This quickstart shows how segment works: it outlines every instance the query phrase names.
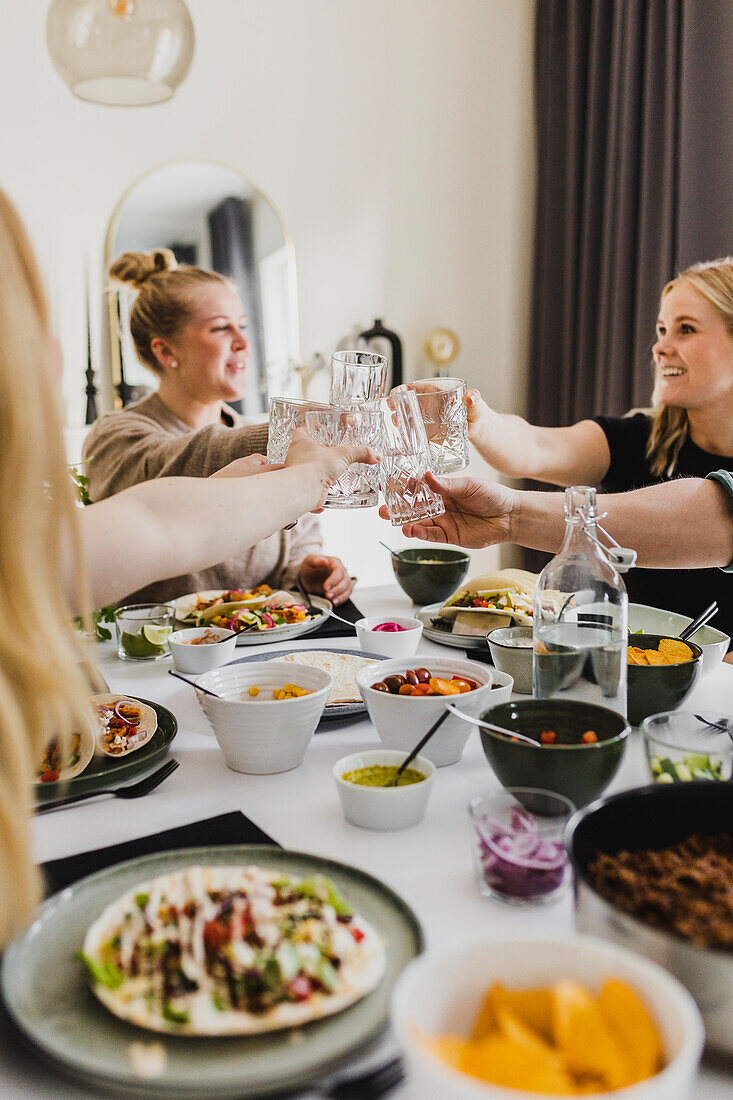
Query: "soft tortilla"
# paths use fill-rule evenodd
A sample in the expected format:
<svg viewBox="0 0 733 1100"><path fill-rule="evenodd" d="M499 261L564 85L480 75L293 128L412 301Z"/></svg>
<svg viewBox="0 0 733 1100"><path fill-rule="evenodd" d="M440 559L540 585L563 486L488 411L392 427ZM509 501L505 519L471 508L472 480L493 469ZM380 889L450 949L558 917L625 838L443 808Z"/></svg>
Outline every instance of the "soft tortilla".
<svg viewBox="0 0 733 1100"><path fill-rule="evenodd" d="M326 650L317 650L292 653L272 660L282 660L305 665L323 670L332 676L333 684L327 705L340 703L361 702L362 697L355 678L358 671L362 668L377 662L372 659L353 654L338 653Z"/></svg>
<svg viewBox="0 0 733 1100"><path fill-rule="evenodd" d="M508 569L486 574L469 582L454 593L438 613L440 617L454 619L452 633L486 633L500 626L519 625L532 625L532 616L518 608L495 609L462 607L454 606L456 601L466 594L490 596L512 593L517 593L533 599L537 575L521 569ZM461 624L465 627L471 622L470 630L460 630Z"/></svg>
<svg viewBox="0 0 733 1100"><path fill-rule="evenodd" d="M351 955L338 970L338 988L332 993L316 993L305 1002L281 1003L260 1016L234 1009L217 1010L212 1008L209 985L204 982L196 992L188 994L184 1007L190 1018L188 1023L173 1023L162 1016L158 1006L145 999L139 988L110 989L97 983L91 984L95 994L114 1015L150 1030L179 1034L211 1035L258 1034L300 1025L341 1011L375 989L384 975L386 961L385 948L377 932L355 912L354 918L365 937L349 951ZM138 911L137 899L142 893L156 898L163 896L169 901L201 897L202 889L216 889L223 893L248 887L248 876L266 877L269 882L282 877L282 871L266 871L257 867L216 866L212 867L191 867L164 875L135 887L105 909L88 930L83 945L84 956L98 960L101 947L124 928L126 913Z"/></svg>
<svg viewBox="0 0 733 1100"><path fill-rule="evenodd" d="M116 753L111 752L102 744L102 732L95 713L94 717L97 728L95 739L95 754L109 756L116 759L128 755L142 747L152 738L156 731L158 723L156 712L152 707L132 697L120 694L97 694L90 697L91 703L102 704L113 707L120 701L128 702L140 710L140 723L135 729L144 735L136 740L134 744Z"/></svg>
<svg viewBox="0 0 733 1100"><path fill-rule="evenodd" d="M220 615L229 616L242 609L256 609L270 607L289 607L302 602L302 597L297 598L287 591L279 590L268 596L261 596L243 601L232 601L218 604L201 612L197 617L197 622L202 625Z"/></svg>
<svg viewBox="0 0 733 1100"><path fill-rule="evenodd" d="M79 734L80 738L79 759L76 764L60 769L59 779L47 781L41 785L45 787L55 783L68 781L78 776L86 769L95 753L95 732L96 726L90 718L89 725L73 732ZM35 780L40 783L40 777ZM69 747L72 742L70 738Z"/></svg>

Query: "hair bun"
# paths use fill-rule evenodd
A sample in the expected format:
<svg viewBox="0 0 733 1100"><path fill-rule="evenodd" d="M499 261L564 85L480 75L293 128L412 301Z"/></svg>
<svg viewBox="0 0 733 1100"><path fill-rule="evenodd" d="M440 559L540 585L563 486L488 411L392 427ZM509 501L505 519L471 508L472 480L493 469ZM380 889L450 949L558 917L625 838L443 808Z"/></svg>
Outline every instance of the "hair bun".
<svg viewBox="0 0 733 1100"><path fill-rule="evenodd" d="M168 249L158 249L151 253L133 252L126 252L111 264L109 270L110 277L124 283L129 283L139 289L150 278L163 272L175 269L178 265L173 252Z"/></svg>

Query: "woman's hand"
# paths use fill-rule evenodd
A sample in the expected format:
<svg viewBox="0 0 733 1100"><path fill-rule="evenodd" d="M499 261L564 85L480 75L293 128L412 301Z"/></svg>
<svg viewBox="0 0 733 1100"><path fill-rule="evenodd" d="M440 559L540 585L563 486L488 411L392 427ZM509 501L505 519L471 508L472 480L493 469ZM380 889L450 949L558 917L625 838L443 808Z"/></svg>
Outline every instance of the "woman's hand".
<svg viewBox="0 0 733 1100"><path fill-rule="evenodd" d="M313 510L320 508L324 502L329 489L346 471L352 463L374 464L379 461L379 457L371 448L362 446L337 446L325 447L314 442L302 428L293 433L291 445L286 458L285 467L312 464L315 468L321 484L321 491L318 503Z"/></svg>
<svg viewBox="0 0 733 1100"><path fill-rule="evenodd" d="M265 455L256 453L235 460L209 476L216 478L225 477L239 477L250 476L283 468L283 464L268 464Z"/></svg>
<svg viewBox="0 0 733 1100"><path fill-rule="evenodd" d="M306 556L301 563L299 574L299 579L304 589L308 592L324 596L335 605L343 604L349 597L353 589L353 583L345 567L339 558L312 554Z"/></svg>
<svg viewBox="0 0 733 1100"><path fill-rule="evenodd" d="M498 484L483 482L471 478L439 479L429 472L425 476L425 483L442 497L445 505L445 514L418 523L406 524L402 529L406 536L431 542L458 545L468 548L478 548L509 541L511 536L511 518L514 502L512 491ZM389 518L386 507L382 506L379 511L382 518Z"/></svg>

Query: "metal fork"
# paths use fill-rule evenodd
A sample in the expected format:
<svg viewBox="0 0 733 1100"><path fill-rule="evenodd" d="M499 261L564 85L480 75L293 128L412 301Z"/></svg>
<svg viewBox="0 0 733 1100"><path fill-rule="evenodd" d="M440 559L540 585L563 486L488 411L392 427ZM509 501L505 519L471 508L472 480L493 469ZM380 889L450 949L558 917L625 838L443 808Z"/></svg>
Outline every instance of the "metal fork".
<svg viewBox="0 0 733 1100"><path fill-rule="evenodd" d="M106 788L70 796L36 806L36 813L41 814L102 795L111 795L125 799L133 799L145 796L154 790L172 774L179 766L179 762L171 757L159 769L133 784L114 788Z"/></svg>
<svg viewBox="0 0 733 1100"><path fill-rule="evenodd" d="M707 728L705 731L700 731L696 736L696 740L703 742L712 738L713 734L707 731L713 730L719 733L726 733L733 742L733 733L727 724L717 721L710 721L697 713L692 716Z"/></svg>

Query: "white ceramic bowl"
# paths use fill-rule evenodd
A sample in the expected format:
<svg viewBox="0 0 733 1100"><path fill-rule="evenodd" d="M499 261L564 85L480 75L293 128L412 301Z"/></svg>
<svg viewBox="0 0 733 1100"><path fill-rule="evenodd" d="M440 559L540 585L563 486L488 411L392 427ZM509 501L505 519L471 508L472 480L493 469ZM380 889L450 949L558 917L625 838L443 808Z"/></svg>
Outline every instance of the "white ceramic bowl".
<svg viewBox="0 0 733 1100"><path fill-rule="evenodd" d="M218 699L197 690L198 701L213 730L228 766L236 771L254 774L265 774L288 771L301 763L320 719L332 687L332 677L322 670L290 662L264 660L235 664L212 671L199 678L195 687L201 686L223 697ZM294 699L278 701L273 698L274 689L283 687L287 682L308 689L313 693ZM251 685L260 688L257 696L249 696Z"/></svg>
<svg viewBox="0 0 733 1100"><path fill-rule="evenodd" d="M359 619L354 625L361 648L367 653L378 654L387 658L410 657L416 652L423 630L423 623L414 618L385 615ZM393 622L406 629L396 632L375 631L374 627L386 622Z"/></svg>
<svg viewBox="0 0 733 1100"><path fill-rule="evenodd" d="M490 706L510 700L513 684L512 677L481 663L453 657L430 656L411 660L403 658L386 661L359 670L356 679L369 714L385 747L410 752L444 710L448 701L457 704L461 710L475 717ZM394 695L374 690L371 685L397 673L404 674L406 669L424 667L438 677L464 676L478 683L478 689L460 695L415 697ZM438 767L455 763L460 759L473 726L452 715L443 724L426 746L421 754Z"/></svg>
<svg viewBox="0 0 733 1100"><path fill-rule="evenodd" d="M357 769L376 765L399 766L404 762L407 754L397 750L377 749L352 754L339 760L333 768L333 775L347 820L361 827L380 830L402 829L419 823L423 818L434 780L435 767L427 758L418 755L409 766L424 774L426 779L422 782L400 787L386 788L362 786L343 780L342 775Z"/></svg>
<svg viewBox="0 0 733 1100"><path fill-rule="evenodd" d="M675 637L692 621L690 617L645 605L629 603L629 634L641 630L649 634L658 634ZM705 626L696 631L691 640L701 647L703 652L702 665L702 676L707 675L721 664L730 646L730 636L711 626Z"/></svg>
<svg viewBox="0 0 733 1100"><path fill-rule="evenodd" d="M487 634L487 641L495 667L511 675L514 680L514 692L531 695L533 691L533 630L531 626L513 626L494 629ZM519 645L520 640L525 645Z"/></svg>
<svg viewBox="0 0 733 1100"><path fill-rule="evenodd" d="M494 980L512 988L545 987L563 979L576 980L596 992L606 978L620 978L637 990L654 1016L661 1033L668 1065L661 1073L643 1083L602 1095L625 1100L690 1100L704 1041L703 1024L695 1003L684 987L661 967L632 952L603 940L582 936L552 937L499 937L467 944L442 955L423 955L411 962L399 979L392 998L392 1024L406 1057L411 1094L417 1097L438 1097L442 1100L539 1100L538 1093L487 1084L453 1069L421 1045L415 1032L431 1036L443 1033L469 1034L484 995Z"/></svg>
<svg viewBox="0 0 733 1100"><path fill-rule="evenodd" d="M172 633L168 640L174 665L181 672L191 674L201 674L229 663L234 657L237 635L234 631L218 627L180 629ZM220 640L215 643L209 644L191 644L191 640L205 635L215 636Z"/></svg>

